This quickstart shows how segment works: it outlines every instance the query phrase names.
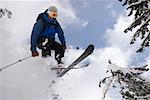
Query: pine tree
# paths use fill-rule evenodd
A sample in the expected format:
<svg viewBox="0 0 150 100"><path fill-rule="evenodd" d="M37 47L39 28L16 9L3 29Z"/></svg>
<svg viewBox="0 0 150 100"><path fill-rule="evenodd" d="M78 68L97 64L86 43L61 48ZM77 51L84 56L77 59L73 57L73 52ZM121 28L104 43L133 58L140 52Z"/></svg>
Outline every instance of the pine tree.
<svg viewBox="0 0 150 100"><path fill-rule="evenodd" d="M141 48L140 46L138 50L137 51L137 52L141 52L143 51L145 47L149 47L150 45L150 28L149 30L150 26L149 24L150 22L150 0L118 0L121 2L125 1L124 2L122 6L128 5L127 10L131 10L130 11L128 15L129 16L134 15L134 20L130 26L126 29L125 30L124 32L127 33L129 31L131 31L139 26L139 27L134 34L130 43L130 44L134 44L137 38L141 38L142 43L141 44Z"/></svg>
<svg viewBox="0 0 150 100"><path fill-rule="evenodd" d="M12 14L12 12L11 11L6 9L7 8L3 9L0 8L0 18L5 17L3 16L8 16L6 17L11 18Z"/></svg>
<svg viewBox="0 0 150 100"><path fill-rule="evenodd" d="M105 96L108 90L112 88L110 87L111 85L112 87L113 88L119 88L122 90L118 91L122 96L122 100L150 100L150 83L141 77L140 75L145 72L149 70L147 67L146 69L147 65L144 66L139 68L122 68L118 66L115 64L111 64L108 66L108 70L107 73L109 72L112 74L108 77L106 77L101 81L100 82L99 87L102 87L103 89L104 94L103 94L105 99ZM120 85L117 85L118 84Z"/></svg>

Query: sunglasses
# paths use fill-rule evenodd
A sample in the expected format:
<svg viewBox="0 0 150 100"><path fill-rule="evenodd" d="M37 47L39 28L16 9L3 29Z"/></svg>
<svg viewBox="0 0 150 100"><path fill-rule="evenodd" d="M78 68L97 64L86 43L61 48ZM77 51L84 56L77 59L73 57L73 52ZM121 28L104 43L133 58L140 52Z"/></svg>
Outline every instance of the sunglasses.
<svg viewBox="0 0 150 100"><path fill-rule="evenodd" d="M59 15L55 12L50 12L50 16L55 17L57 17Z"/></svg>

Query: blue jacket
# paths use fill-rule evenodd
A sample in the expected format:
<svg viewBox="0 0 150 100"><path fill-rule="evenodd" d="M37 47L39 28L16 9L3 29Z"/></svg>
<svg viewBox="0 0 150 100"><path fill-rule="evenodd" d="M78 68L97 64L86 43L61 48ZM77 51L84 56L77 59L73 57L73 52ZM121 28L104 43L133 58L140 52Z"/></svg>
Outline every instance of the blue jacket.
<svg viewBox="0 0 150 100"><path fill-rule="evenodd" d="M32 52L36 51L37 43L38 45L38 40L43 37L47 38L51 38L55 40L55 35L57 32L58 36L58 37L62 45L65 45L65 40L64 33L60 25L56 19L52 19L48 17L48 14L43 14L43 20L39 19L34 25L32 32L31 39L31 50ZM45 22L45 24L43 23ZM43 21L44 19L44 22Z"/></svg>

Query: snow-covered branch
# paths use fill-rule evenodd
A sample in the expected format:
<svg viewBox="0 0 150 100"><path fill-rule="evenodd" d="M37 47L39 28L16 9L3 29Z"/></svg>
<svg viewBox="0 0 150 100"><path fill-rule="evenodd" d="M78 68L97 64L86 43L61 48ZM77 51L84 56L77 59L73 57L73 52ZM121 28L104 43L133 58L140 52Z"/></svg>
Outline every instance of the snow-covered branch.
<svg viewBox="0 0 150 100"><path fill-rule="evenodd" d="M12 14L12 12L11 11L6 9L7 8L3 9L0 8L0 18L5 17L3 16L8 16L6 17L11 18Z"/></svg>
<svg viewBox="0 0 150 100"><path fill-rule="evenodd" d="M116 88L116 87L121 89L122 90L118 91L122 96L122 100L149 100L150 98L150 83L144 79L142 79L140 75L145 72L150 70L147 68L146 68L148 65L143 66L139 68L140 67L136 68L122 68L118 66L115 64L110 64L108 67L108 71L106 71L111 73L111 76L107 77L105 77L101 82L100 80L99 88L100 86L103 90L103 94L105 99L106 92L110 89L115 88ZM110 88L111 84L116 84L117 86Z"/></svg>
<svg viewBox="0 0 150 100"><path fill-rule="evenodd" d="M130 9L129 15L127 16L130 16L134 14L134 19L135 19L130 26L126 29L125 30L124 32L127 33L128 31L132 31L134 29L138 26L140 26L140 28L135 31L137 32L135 32L131 41L130 44L134 44L136 40L137 37L138 39L141 35L143 37L140 39L144 39L144 41L142 41L141 46L137 51L137 52L141 52L143 51L145 47L149 47L150 40L145 37L147 37L146 33L149 34L150 34L149 24L150 20L150 8L149 6L150 0L124 0L124 4L123 5L123 6L127 5L128 6L127 9L128 10ZM123 1L123 0L119 0L119 1ZM134 11L135 13L132 12Z"/></svg>

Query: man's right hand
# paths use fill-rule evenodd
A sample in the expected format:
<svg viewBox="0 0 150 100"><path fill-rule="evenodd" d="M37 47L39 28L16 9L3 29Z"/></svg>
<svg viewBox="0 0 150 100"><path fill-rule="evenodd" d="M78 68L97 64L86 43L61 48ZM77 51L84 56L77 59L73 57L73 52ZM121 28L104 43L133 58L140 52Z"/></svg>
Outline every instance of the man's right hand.
<svg viewBox="0 0 150 100"><path fill-rule="evenodd" d="M36 50L35 52L32 52L32 57L40 56L39 55L39 54Z"/></svg>

